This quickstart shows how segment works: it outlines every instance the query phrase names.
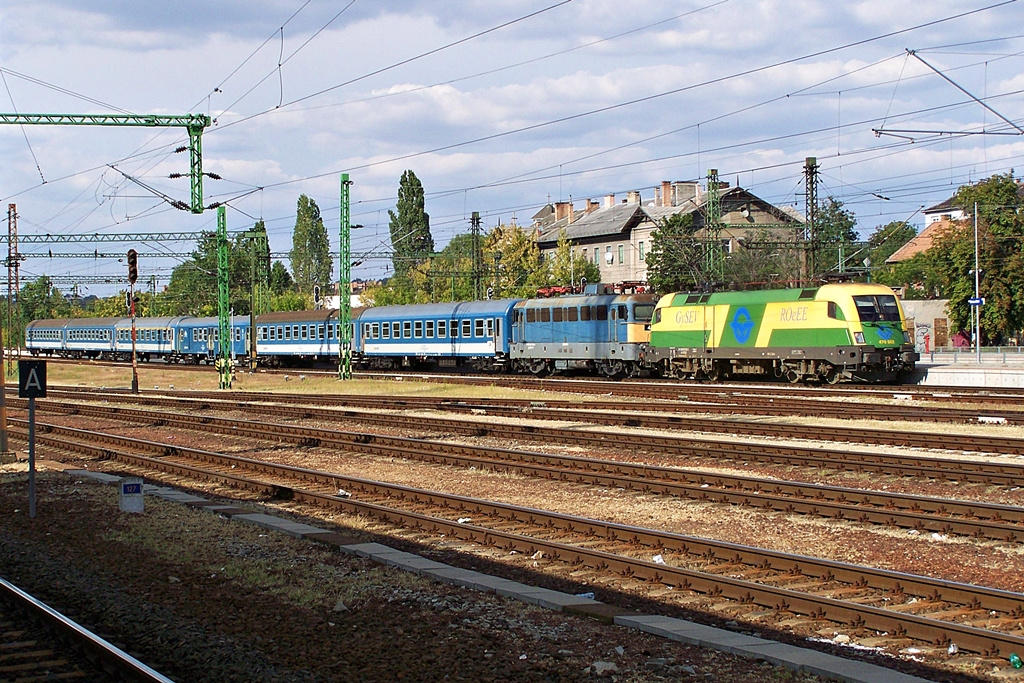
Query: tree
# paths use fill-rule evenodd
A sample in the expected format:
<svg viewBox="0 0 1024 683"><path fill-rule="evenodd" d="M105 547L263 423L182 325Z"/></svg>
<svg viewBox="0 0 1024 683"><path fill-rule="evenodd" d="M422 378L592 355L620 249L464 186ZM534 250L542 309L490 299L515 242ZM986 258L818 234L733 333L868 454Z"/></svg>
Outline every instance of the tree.
<svg viewBox="0 0 1024 683"><path fill-rule="evenodd" d="M703 245L695 236L692 214L674 214L663 219L658 229L652 232L651 250L647 257L648 283L659 293L696 289L706 280L703 265Z"/></svg>
<svg viewBox="0 0 1024 683"><path fill-rule="evenodd" d="M421 262L434 251L434 242L430 232L429 216L425 211L425 196L422 184L412 170L406 170L401 176L396 207L396 211L389 211L390 220L389 229L393 254L392 259L395 277L403 278L413 266Z"/></svg>
<svg viewBox="0 0 1024 683"><path fill-rule="evenodd" d="M325 286L331 282L332 263L330 256L329 239L318 207L315 201L303 194L298 198L295 227L293 234L293 245L290 255L293 277L301 292L311 292L315 284Z"/></svg>
<svg viewBox="0 0 1024 683"><path fill-rule="evenodd" d="M550 261L551 268L550 272L552 283L558 285L578 286L582 280L592 283L600 281L600 270L598 266L589 260L584 255L573 250L573 246L569 240L566 232L563 228L559 233L556 249Z"/></svg>
<svg viewBox="0 0 1024 683"><path fill-rule="evenodd" d="M269 287L271 295L275 296L280 295L293 288L293 280L287 269L279 259L273 263L270 270L269 279ZM275 311L280 309L271 309Z"/></svg>
<svg viewBox="0 0 1024 683"><path fill-rule="evenodd" d="M796 248L796 243L780 243L778 235L767 229L761 229L742 240L739 249L728 255L725 262L725 280L739 289L752 289L788 287L799 278L802 255Z"/></svg>
<svg viewBox="0 0 1024 683"><path fill-rule="evenodd" d="M830 195L818 211L816 219L813 246L815 271L812 275L839 271L839 253L843 252L845 258L851 251L851 245L859 239L856 230L856 218L852 211L843 208L843 203Z"/></svg>
<svg viewBox="0 0 1024 683"><path fill-rule="evenodd" d="M947 307L953 327L966 330L971 328L972 308L967 301L975 296L975 282L973 272L975 266L974 211L977 205L978 225L978 255L981 275L980 294L987 301L981 309L981 326L982 342L990 341L1013 335L1024 328L1024 217L1019 213L1018 184L1011 174L993 176L974 185L961 187L954 197L953 204L973 219L954 222L950 229L937 239L927 254L938 273L941 294L950 300Z"/></svg>
<svg viewBox="0 0 1024 683"><path fill-rule="evenodd" d="M539 289L549 284L549 270L541 259L538 245L533 236L516 225L498 225L485 237L483 249L485 264L490 265L490 275L485 278L489 286L493 288L495 298L534 297Z"/></svg>
<svg viewBox="0 0 1024 683"><path fill-rule="evenodd" d="M190 258L173 269L169 286L158 298L159 311L167 315L217 316L218 312L218 295L217 276L218 270L217 237L215 233L205 233ZM247 241L238 235L234 241L229 241L229 305L237 315L247 314L250 309L250 252Z"/></svg>
<svg viewBox="0 0 1024 683"><path fill-rule="evenodd" d="M18 306L21 312L21 320L28 321L43 319L70 317L71 311L71 305L57 288L53 286L49 278L42 276L22 286L18 294Z"/></svg>
<svg viewBox="0 0 1024 683"><path fill-rule="evenodd" d="M883 266L888 258L903 246L917 234L916 228L904 221L893 221L883 226L878 226L868 239L867 244L867 255L872 266Z"/></svg>

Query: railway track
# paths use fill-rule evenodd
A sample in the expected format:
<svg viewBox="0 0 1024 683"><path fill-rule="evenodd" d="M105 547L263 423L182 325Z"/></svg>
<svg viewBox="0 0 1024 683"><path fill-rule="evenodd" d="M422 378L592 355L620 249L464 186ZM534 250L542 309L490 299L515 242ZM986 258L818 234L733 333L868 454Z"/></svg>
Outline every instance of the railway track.
<svg viewBox="0 0 1024 683"><path fill-rule="evenodd" d="M671 431L683 430L721 434L908 447L946 451L951 450L1008 455L1024 455L1024 438L979 435L955 435L953 444L949 434L811 425L782 424L735 420L718 420L647 413L604 412L595 409L548 408L542 403L502 405L494 403L464 402L447 399L350 399L357 404L368 400L374 409L365 411L309 405L311 401L345 406L350 396L319 397L262 393L250 395L252 402L266 416L341 421L355 419L365 423L387 427L441 431L533 441L555 439L568 442L687 455L702 453L720 459L750 460L858 471L881 472L898 476L916 475L988 483L1011 483L1007 476L1020 477L1017 465L861 453L851 454L822 448L715 441L691 437L604 433L522 424L379 413L381 407L392 411L431 409L483 416L575 422L606 426L633 427ZM211 393L199 398L156 395L49 390L52 396L70 401L94 400L119 403L164 406L187 406L191 409L219 411L237 410L242 403L223 393ZM9 399L9 405L25 407L25 400Z"/></svg>
<svg viewBox="0 0 1024 683"><path fill-rule="evenodd" d="M118 682L128 680L137 683L173 683L168 679L58 612L8 581L0 579L0 681L88 681L92 683Z"/></svg>
<svg viewBox="0 0 1024 683"><path fill-rule="evenodd" d="M57 408L44 405L42 412L56 411L71 414L156 425L265 440L270 439L302 447L324 447L373 455L403 457L443 464L515 472L522 475L692 499L864 523L1013 542L1024 538L1024 507L954 500L744 476L713 474L704 471L573 456L557 455L329 429L211 417L207 415L176 415L171 413L88 406ZM75 434L71 429L46 423L39 430L49 434ZM1023 465L1017 475L1024 475Z"/></svg>
<svg viewBox="0 0 1024 683"><path fill-rule="evenodd" d="M678 400L680 395L711 401L717 396L742 395L753 397L805 399L812 400L867 397L883 400L912 401L926 401L930 403L947 403L982 402L988 407L1003 406L1012 410L1022 405L1024 389L953 386L887 385L852 384L812 386L781 383L736 382L708 383L652 378L636 380L615 380L567 377L539 378L527 376L452 374L405 372L378 372L356 371L353 376L360 379L400 379L439 383L506 387L551 392L608 395L627 398ZM260 368L259 373L337 377L337 368ZM152 363L139 366L174 371L215 373L212 365L187 365ZM52 358L48 362L103 367L125 367L124 363Z"/></svg>
<svg viewBox="0 0 1024 683"><path fill-rule="evenodd" d="M691 605L698 599L706 609L725 600L755 620L818 628L825 622L840 624L854 636L885 633L890 641L914 640L942 648L955 644L959 650L1000 657L1024 647L1024 594L1016 593L772 551L380 482L247 458L83 430L72 430L76 436L61 447L118 461L149 476L156 472L192 481L198 479L375 519L381 524L530 555L578 571L582 566L621 585L642 582L665 585Z"/></svg>

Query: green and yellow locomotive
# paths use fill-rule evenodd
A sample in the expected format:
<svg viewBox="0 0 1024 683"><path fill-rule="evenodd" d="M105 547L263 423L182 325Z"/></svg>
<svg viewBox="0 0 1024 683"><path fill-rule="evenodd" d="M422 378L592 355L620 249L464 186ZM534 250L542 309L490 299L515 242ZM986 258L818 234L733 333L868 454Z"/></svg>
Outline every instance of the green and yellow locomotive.
<svg viewBox="0 0 1024 683"><path fill-rule="evenodd" d="M820 288L665 295L659 300L652 320L650 337L645 362L664 376L715 380L733 376L756 376L784 378L792 382L896 381L911 373L919 357L905 329L903 310L893 290L881 285L845 283L824 285Z"/></svg>

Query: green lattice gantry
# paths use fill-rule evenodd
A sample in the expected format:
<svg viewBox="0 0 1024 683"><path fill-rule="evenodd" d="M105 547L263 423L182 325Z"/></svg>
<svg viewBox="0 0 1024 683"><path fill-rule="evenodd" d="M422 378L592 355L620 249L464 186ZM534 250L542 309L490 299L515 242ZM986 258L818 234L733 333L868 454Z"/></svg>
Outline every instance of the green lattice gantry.
<svg viewBox="0 0 1024 683"><path fill-rule="evenodd" d="M191 195L190 212L198 214L204 211L203 205L201 140L203 129L211 125L211 117L200 114L177 115L121 114L20 114L0 113L0 124L29 125L119 126L138 127L182 127L187 129L189 136Z"/></svg>

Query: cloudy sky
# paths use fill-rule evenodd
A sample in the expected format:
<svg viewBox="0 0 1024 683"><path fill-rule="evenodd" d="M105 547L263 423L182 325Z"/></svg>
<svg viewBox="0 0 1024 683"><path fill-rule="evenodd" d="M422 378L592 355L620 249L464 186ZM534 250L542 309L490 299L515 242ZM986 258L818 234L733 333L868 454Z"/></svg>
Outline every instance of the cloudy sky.
<svg viewBox="0 0 1024 683"><path fill-rule="evenodd" d="M646 201L661 180L695 180L717 167L721 178L778 205L803 206L803 160L814 155L820 164L820 197L833 195L855 212L863 235L892 219L921 224L919 209L947 199L961 184L1021 166L1024 139L1009 121L1024 128L1024 4L1011 0L856 1L802 0L389 0L236 0L154 3L129 0L8 0L0 6L0 112L207 114L216 122L203 134L203 168L224 178L205 182L205 202L227 201L229 231L248 229L259 218L266 220L274 253L289 251L297 197L304 192L320 205L336 250L340 172L352 178L353 253L387 253L388 217L402 172L411 168L424 184L436 246L467 229L471 211L480 211L486 227L514 219L523 224L548 201L576 201L639 190ZM0 199L17 205L20 234L199 232L216 228L215 211L195 215L172 208L160 195L188 202L188 181L167 176L188 171L187 155L173 152L188 140L183 130L9 125L0 130ZM140 250L142 277L166 278L179 259L148 254L191 251L193 244L164 242L22 246L24 275L118 276L125 266L112 259L50 258L43 253ZM353 277L386 276L387 259L365 258ZM118 287L88 284L86 293L112 295Z"/></svg>

